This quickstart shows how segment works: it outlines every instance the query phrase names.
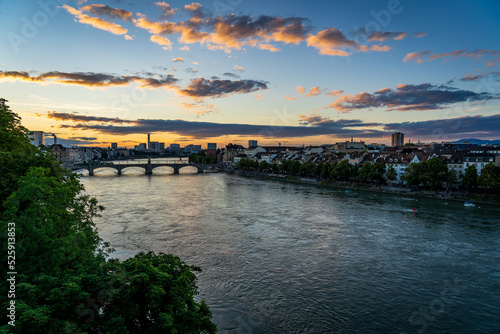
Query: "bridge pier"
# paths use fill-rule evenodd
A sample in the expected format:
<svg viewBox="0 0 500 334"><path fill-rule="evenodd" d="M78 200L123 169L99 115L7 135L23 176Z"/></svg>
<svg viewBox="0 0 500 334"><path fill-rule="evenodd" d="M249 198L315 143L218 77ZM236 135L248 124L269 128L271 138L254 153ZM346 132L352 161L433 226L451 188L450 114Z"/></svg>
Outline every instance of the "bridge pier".
<svg viewBox="0 0 500 334"><path fill-rule="evenodd" d="M88 168L89 174L89 176L93 176L94 175L92 166L90 163Z"/></svg>
<svg viewBox="0 0 500 334"><path fill-rule="evenodd" d="M152 173L152 168L153 170L152 166L151 161L152 160L148 159L148 162L146 166L146 175L151 175Z"/></svg>

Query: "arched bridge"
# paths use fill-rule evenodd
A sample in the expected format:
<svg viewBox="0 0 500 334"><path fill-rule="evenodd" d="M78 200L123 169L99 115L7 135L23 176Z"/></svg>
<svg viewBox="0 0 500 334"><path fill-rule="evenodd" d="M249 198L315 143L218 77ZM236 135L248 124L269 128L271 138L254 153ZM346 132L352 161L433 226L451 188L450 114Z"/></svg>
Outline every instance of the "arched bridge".
<svg viewBox="0 0 500 334"><path fill-rule="evenodd" d="M178 174L181 168L188 167L193 167L197 168L199 174L204 172L204 168L209 166L216 167L222 167L222 164L199 164L190 162L186 163L153 162L149 159L147 163L136 162L132 161L121 162L119 161L115 162L101 163L76 164L71 168L74 170L80 169L84 169L88 170L90 176L94 175L94 170L101 168L110 168L118 170L118 175L121 175L122 171L126 168L133 167L139 167L145 169L145 174L152 174L154 169L158 167L169 167L174 170L174 174Z"/></svg>

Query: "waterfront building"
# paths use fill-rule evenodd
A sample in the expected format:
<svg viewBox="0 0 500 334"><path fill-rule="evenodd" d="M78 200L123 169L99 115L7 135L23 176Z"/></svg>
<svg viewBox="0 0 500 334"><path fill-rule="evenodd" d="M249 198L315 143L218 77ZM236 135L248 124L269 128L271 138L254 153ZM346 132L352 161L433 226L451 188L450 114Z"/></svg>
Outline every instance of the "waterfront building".
<svg viewBox="0 0 500 334"><path fill-rule="evenodd" d="M475 165L478 175L482 174L481 173L482 167L483 169L486 164L490 163L495 163L495 156L494 154L484 153L466 153L464 154L463 163L463 169L464 173L467 168L471 165Z"/></svg>
<svg viewBox="0 0 500 334"><path fill-rule="evenodd" d="M226 147L224 151L223 160L223 162L234 162L234 158L239 154L243 154L245 149L242 145L240 145L229 143Z"/></svg>

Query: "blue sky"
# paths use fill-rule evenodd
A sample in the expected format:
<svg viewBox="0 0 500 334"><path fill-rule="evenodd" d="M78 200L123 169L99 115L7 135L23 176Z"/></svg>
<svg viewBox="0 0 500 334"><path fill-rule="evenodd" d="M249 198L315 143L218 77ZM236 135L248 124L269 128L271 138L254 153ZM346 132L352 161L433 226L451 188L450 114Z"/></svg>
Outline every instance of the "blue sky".
<svg viewBox="0 0 500 334"><path fill-rule="evenodd" d="M312 4L302 1L219 0L196 3L176 1L104 1L23 0L0 2L0 39L0 95L9 100L10 107L22 116L24 125L30 129L52 132L77 144L100 145L116 142L129 147L144 141L148 132L158 141L169 143L245 143L252 138L263 144L324 144L345 140L351 136L367 142L389 143L391 132L400 131L413 141L439 141L475 137L494 140L500 137L499 97L500 93L500 1L317 1Z"/></svg>

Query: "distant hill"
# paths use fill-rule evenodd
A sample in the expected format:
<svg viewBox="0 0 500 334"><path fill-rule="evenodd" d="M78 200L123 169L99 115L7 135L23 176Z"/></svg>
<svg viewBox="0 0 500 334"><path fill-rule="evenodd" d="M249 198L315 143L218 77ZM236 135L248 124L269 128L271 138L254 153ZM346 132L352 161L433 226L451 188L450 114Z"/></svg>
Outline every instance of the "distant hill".
<svg viewBox="0 0 500 334"><path fill-rule="evenodd" d="M464 144L465 142L473 144L481 145L485 144L494 145L500 145L500 139L496 140L485 140L479 139L472 138L468 139L461 139L453 142L451 143L460 144Z"/></svg>

